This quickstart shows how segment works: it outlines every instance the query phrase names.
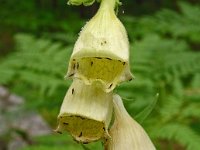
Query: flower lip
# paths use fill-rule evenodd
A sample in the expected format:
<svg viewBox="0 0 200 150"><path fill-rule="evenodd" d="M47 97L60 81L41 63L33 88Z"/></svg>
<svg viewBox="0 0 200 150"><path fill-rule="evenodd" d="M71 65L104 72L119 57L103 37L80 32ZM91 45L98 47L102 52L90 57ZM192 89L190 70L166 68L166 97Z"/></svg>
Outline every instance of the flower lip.
<svg viewBox="0 0 200 150"><path fill-rule="evenodd" d="M128 74L129 77L128 78L124 72L124 76L122 76L122 73L129 68L127 63L120 60L112 60L111 58L99 57L86 57L88 58L74 59L73 59L72 63L71 63L69 71L67 75L65 76L68 78L77 78L82 80L88 85L92 84L92 82L98 81L102 83L103 87L103 89L107 92L109 92L113 90L118 83L120 79L121 81L133 79L131 74Z"/></svg>
<svg viewBox="0 0 200 150"><path fill-rule="evenodd" d="M59 125L57 129L56 128L56 132L62 133L64 131L68 131L74 139L75 140L82 143L87 143L99 140L99 139L104 137L107 136L108 133L105 132L105 123L97 120L94 120L94 118L91 119L87 117L81 115L77 115L71 114L73 115L63 115L59 116Z"/></svg>
<svg viewBox="0 0 200 150"><path fill-rule="evenodd" d="M55 130L60 133L64 131L68 131L72 136L75 140L83 143L87 143L101 139L107 137L109 137L108 131L108 127L112 116L112 92L110 93L105 93L102 89L98 83L90 85L85 85L81 80L75 79L70 87L67 92L60 110L60 114L58 116L58 123L59 121L58 128Z"/></svg>

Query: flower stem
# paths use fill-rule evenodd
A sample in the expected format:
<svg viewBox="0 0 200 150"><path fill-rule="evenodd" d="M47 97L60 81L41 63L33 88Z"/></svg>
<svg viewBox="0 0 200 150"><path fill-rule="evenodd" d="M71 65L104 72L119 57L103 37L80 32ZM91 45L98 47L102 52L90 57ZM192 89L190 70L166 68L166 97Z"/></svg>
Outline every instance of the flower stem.
<svg viewBox="0 0 200 150"><path fill-rule="evenodd" d="M102 0L101 2L100 9L105 9L114 10L116 5L116 0Z"/></svg>

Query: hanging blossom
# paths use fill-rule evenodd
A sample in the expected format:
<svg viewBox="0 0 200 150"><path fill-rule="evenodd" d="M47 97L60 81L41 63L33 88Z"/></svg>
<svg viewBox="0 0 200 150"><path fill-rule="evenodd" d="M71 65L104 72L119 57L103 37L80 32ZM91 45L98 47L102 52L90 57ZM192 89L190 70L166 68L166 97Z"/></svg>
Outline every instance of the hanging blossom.
<svg viewBox="0 0 200 150"><path fill-rule="evenodd" d="M77 79L75 79L70 87L67 92L62 105L61 108L59 116L58 114L58 119L59 123L58 128L55 130L59 133L62 133L64 131L68 131L76 141L83 143L87 143L101 139L110 137L109 136L108 131L108 126L109 126L112 115L112 92L108 93L104 92L99 84L89 85L85 85L81 80Z"/></svg>
<svg viewBox="0 0 200 150"><path fill-rule="evenodd" d="M101 82L103 87L104 91L109 92L115 88L117 84L123 81L131 80L133 76L130 71L129 62L129 44L126 31L123 25L120 21L116 16L114 9L116 4L116 0L102 0L100 7L96 14L83 28L78 39L75 44L70 60L68 70L66 77L71 78L78 78L84 81L87 85L91 84L95 81Z"/></svg>
<svg viewBox="0 0 200 150"><path fill-rule="evenodd" d="M119 95L114 95L113 97L113 101L115 118L114 123L109 131L109 133L111 137L111 139L108 139L105 143L105 150L156 150L154 146L144 129L129 115L124 106L122 100Z"/></svg>
<svg viewBox="0 0 200 150"><path fill-rule="evenodd" d="M117 95L113 95L113 90L120 82L131 80L133 76L130 71L129 60L129 44L126 31L123 25L117 17L114 10L116 6L119 2L115 0L102 0L99 9L96 14L83 28L75 44L70 60L68 70L66 77L73 79L73 83L68 90L64 99L58 118L58 128L55 130L59 133L66 131L70 133L75 140L82 143L88 143L102 139L106 139L105 146L105 150L155 150L155 148L145 131L140 125L129 116L123 105L121 98ZM95 0L69 0L68 4L77 5L91 5ZM108 129L111 119L113 111L113 104L114 106L115 121L110 130Z"/></svg>

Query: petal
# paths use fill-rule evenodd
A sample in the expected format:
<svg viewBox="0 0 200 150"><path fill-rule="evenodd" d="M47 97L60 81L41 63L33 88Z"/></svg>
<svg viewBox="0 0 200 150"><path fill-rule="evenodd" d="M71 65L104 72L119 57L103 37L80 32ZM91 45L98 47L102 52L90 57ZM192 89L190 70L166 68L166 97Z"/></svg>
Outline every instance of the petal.
<svg viewBox="0 0 200 150"><path fill-rule="evenodd" d="M113 140L108 140L105 145L106 149L107 150L155 150L155 148L147 134L143 128L134 120L131 117L126 110L120 97L121 96L115 95L114 96L113 105L114 107L115 119L114 123L109 132L112 139Z"/></svg>
<svg viewBox="0 0 200 150"><path fill-rule="evenodd" d="M75 140L81 142L86 143L98 140L99 139L110 136L108 134L108 133L107 129L111 119L112 113L112 93L105 93L101 88L100 89L98 84L86 85L81 81L77 79L75 80L74 80L65 97L63 103L61 107L60 113L58 117L59 124L57 130L55 131L59 132L68 131L72 135Z"/></svg>

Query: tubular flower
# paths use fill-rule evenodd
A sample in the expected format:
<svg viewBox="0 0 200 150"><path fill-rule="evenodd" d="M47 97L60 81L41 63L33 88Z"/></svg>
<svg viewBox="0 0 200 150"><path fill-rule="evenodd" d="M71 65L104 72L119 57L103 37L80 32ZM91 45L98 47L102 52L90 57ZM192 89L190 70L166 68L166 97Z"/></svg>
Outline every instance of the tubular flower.
<svg viewBox="0 0 200 150"><path fill-rule="evenodd" d="M127 112L119 95L114 95L113 102L114 107L115 119L114 123L109 132L112 139L108 139L106 143L105 144L105 149L108 150L156 150L150 139L142 127L134 120L131 117Z"/></svg>
<svg viewBox="0 0 200 150"><path fill-rule="evenodd" d="M78 78L84 81L86 85L92 84L93 81L99 81L102 83L104 91L109 92L114 89L117 84L123 81L132 80L132 74L130 73L129 60L129 44L126 31L123 25L120 21L116 16L114 10L115 4L116 4L115 0L102 0L100 7L96 15L86 24L82 30L78 39L75 44L70 60L68 70L66 77L71 78Z"/></svg>
<svg viewBox="0 0 200 150"><path fill-rule="evenodd" d="M60 113L58 117L59 124L57 129L55 130L59 133L62 133L64 131L68 131L72 136L75 140L83 143L87 143L98 140L102 138L107 138L109 137L108 130L107 130L111 119L112 113L112 93L105 93L102 89L98 84L86 85L80 80L76 79L75 79L70 87L67 92L62 105L61 108Z"/></svg>

